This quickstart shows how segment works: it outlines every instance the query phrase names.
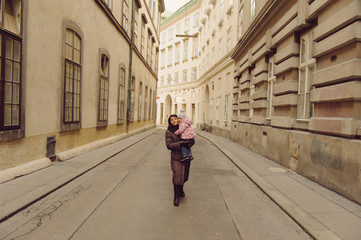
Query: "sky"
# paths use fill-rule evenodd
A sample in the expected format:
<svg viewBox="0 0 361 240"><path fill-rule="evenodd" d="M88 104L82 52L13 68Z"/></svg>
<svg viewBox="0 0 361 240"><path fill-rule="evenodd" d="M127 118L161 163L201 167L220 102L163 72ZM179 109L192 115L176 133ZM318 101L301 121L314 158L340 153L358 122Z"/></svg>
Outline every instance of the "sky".
<svg viewBox="0 0 361 240"><path fill-rule="evenodd" d="M165 4L165 9L170 11L174 12L185 4L191 0L164 0Z"/></svg>

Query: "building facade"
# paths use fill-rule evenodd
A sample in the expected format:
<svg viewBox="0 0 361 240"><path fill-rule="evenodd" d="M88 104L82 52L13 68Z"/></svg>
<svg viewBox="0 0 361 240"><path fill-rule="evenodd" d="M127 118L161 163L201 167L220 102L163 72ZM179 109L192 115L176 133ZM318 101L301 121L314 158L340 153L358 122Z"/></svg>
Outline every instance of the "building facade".
<svg viewBox="0 0 361 240"><path fill-rule="evenodd" d="M232 56L235 61L234 81L233 85L232 128L231 138L242 145L275 161L345 196L361 204L361 140L361 79L360 23L361 1L356 0L334 1L315 0L311 1L252 1L244 1L237 11L243 16L241 38Z"/></svg>
<svg viewBox="0 0 361 240"><path fill-rule="evenodd" d="M155 121L159 41L160 15L164 10L164 1L121 0L57 1L46 0L38 1L10 0L0 0L1 42L0 119L0 170L13 167L43 158L55 159L57 154L92 142L155 126Z"/></svg>
<svg viewBox="0 0 361 240"><path fill-rule="evenodd" d="M361 0L332 1L328 0L297 1L275 0L210 0L208 1L191 1L161 25L161 40L160 51L164 53L164 65L160 64L157 106L158 110L157 124L166 124L167 116L183 108L192 119L196 127L229 137L234 141L354 201L361 203L361 101L361 77L360 24ZM167 39L171 28L176 29L178 23L186 24L186 18L192 19L199 12L200 23L186 32L197 37ZM181 48L188 45L189 52L194 39L198 40L198 52L197 57L186 60L167 62L169 55L175 59L177 52L169 54L169 50L176 51L178 41ZM191 69L197 67L197 76L195 81L191 80ZM185 83L181 81L184 69L188 73ZM229 48L227 39L231 39ZM224 12L222 18L221 8ZM229 38L228 29L231 33Z"/></svg>
<svg viewBox="0 0 361 240"><path fill-rule="evenodd" d="M157 124L167 124L167 120L170 114L176 113L181 109L185 110L187 115L197 127L229 137L231 128L232 87L234 63L231 54L237 42L237 28L234 24L237 20L237 15L235 11L238 7L238 2L230 0L214 1L195 1L190 1L161 23L161 30L160 59L157 104Z"/></svg>

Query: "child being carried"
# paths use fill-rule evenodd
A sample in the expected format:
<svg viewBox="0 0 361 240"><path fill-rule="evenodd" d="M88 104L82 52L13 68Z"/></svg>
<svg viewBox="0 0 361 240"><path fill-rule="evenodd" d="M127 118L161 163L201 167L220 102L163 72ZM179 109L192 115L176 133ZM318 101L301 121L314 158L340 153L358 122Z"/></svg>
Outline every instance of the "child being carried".
<svg viewBox="0 0 361 240"><path fill-rule="evenodd" d="M179 128L175 133L176 135L180 135L181 137L181 142L183 159L180 161L192 160L194 159L191 152L190 148L188 144L189 142L193 141L196 136L195 132L191 126L192 122L188 117L186 117L185 113L183 110L179 110L181 111L177 114L179 124Z"/></svg>

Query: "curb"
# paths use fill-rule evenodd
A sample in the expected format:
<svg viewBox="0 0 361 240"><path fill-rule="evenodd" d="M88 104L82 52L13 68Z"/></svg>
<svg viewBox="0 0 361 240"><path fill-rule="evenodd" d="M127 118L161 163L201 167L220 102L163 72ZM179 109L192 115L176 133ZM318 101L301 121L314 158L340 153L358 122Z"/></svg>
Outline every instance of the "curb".
<svg viewBox="0 0 361 240"><path fill-rule="evenodd" d="M260 190L261 190L276 204L302 228L313 238L317 240L341 240L341 239L310 214L297 205L285 195L276 188L253 170L246 165L236 156L227 150L220 147L221 145L212 140L197 132L197 134L210 142L215 146L226 156L231 160L233 164L243 172L251 181L255 183Z"/></svg>
<svg viewBox="0 0 361 240"><path fill-rule="evenodd" d="M52 165L51 159L47 158L42 158L23 164L10 168L0 171L0 183L2 183L13 179L30 173Z"/></svg>

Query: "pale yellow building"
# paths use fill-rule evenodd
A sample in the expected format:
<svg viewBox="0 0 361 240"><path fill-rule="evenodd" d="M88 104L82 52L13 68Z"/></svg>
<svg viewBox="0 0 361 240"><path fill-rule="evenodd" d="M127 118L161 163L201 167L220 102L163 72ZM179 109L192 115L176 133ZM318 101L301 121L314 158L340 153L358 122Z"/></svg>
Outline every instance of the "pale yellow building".
<svg viewBox="0 0 361 240"><path fill-rule="evenodd" d="M225 135L230 136L232 89L234 62L231 58L231 54L237 42L237 27L234 23L237 19L236 9L238 5L237 1L228 0L216 1L200 1L193 0L186 4L161 23L161 31L160 58L157 104L157 124L167 124L167 120L170 114L176 113L181 109L185 110L187 115L193 121L194 126Z"/></svg>
<svg viewBox="0 0 361 240"><path fill-rule="evenodd" d="M55 159L59 153L94 142L123 134L155 127L155 121L159 41L160 15L164 10L164 0L143 1L139 0L94 0L80 1L64 0L60 1L46 0L36 1L14 0L1 0L0 17L1 39L0 122L0 170L28 163L34 160L45 158Z"/></svg>
<svg viewBox="0 0 361 240"><path fill-rule="evenodd" d="M157 124L166 124L167 117L181 108L185 109L197 127L218 134L229 137L234 141L330 189L339 193L356 202L361 203L361 80L360 22L361 2L357 0L330 1L324 0L303 1L269 0L210 0L208 1L191 1L161 25L161 35L166 34L179 23L185 23L187 18L192 19L198 11L200 20L199 26L190 28L189 33L198 37L179 38L171 41L161 37L160 52L164 51L166 56L170 49L174 49L179 41L182 50L183 42L198 40L198 54L178 63L172 61L160 66L157 106L158 110ZM184 68L188 71L187 82L168 82L168 74L172 80L176 71L181 72ZM191 80L190 74L191 68L197 68L197 77Z"/></svg>

